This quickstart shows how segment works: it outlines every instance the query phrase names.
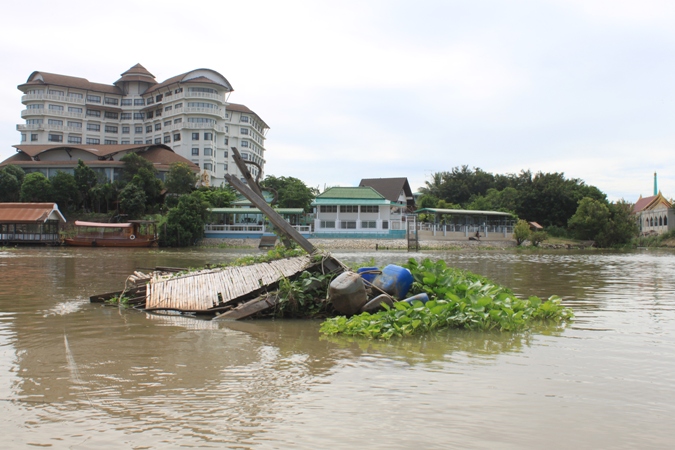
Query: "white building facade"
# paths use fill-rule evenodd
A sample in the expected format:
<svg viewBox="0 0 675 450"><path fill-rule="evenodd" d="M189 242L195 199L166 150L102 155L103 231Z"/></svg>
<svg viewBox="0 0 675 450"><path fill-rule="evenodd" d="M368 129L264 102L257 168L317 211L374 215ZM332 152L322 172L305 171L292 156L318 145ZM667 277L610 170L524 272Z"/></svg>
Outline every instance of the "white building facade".
<svg viewBox="0 0 675 450"><path fill-rule="evenodd" d="M237 147L244 159L254 162L264 171L265 157L265 137L268 127L258 115L244 105L228 103L228 98L233 89L229 82L217 72L209 69L197 69L157 83L153 75L138 63L122 74L120 79L110 85L90 82L83 78L34 71L25 83L17 87L23 92L22 101L25 108L20 114L25 123L17 125L22 145L72 144L76 145L163 144L199 166L203 183L218 187L225 182L224 177L228 173L242 178L232 158L230 147ZM251 165L249 169L255 178L258 174L259 168Z"/></svg>

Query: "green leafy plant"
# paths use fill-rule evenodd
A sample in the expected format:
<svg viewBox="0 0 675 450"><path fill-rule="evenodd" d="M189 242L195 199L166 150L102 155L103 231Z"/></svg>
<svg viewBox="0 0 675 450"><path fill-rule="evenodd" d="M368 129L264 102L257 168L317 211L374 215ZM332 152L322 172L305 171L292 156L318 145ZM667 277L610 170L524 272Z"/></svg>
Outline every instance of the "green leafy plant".
<svg viewBox="0 0 675 450"><path fill-rule="evenodd" d="M414 281L410 295L426 292L430 300L426 303L416 301L411 304L404 302L398 302L382 311L373 314L365 313L347 318L343 316L327 319L321 326L321 332L328 335L341 334L381 339L388 339L394 336L408 336L447 327L480 330L516 331L525 329L534 322L539 321L563 322L573 318L572 310L561 305L561 299L555 295L545 301L533 296L526 299L520 299L509 289L495 284L481 276L456 269L447 267L444 261L431 262L428 258L419 263L412 258L406 265L413 275Z"/></svg>

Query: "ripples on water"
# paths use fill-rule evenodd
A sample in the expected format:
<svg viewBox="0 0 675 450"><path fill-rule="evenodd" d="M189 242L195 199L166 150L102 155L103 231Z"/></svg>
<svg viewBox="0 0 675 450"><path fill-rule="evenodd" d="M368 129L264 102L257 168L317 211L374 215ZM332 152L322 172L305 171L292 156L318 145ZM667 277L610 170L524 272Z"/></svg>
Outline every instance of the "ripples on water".
<svg viewBox="0 0 675 450"><path fill-rule="evenodd" d="M452 252L412 255L446 259L449 264L485 275L523 295L560 295L578 316L570 327L549 326L524 333L480 333L452 330L418 338L385 342L319 337L317 321L269 321L218 323L179 316L153 315L88 304L88 295L117 290L134 268L159 266L196 266L230 259L238 253L214 250L120 252L100 249L22 249L0 253L0 390L5 421L0 428L9 447L46 446L77 448L172 448L180 446L251 448L412 448L669 448L672 438L669 425L675 408L675 299L675 260L670 252L601 253ZM378 265L404 262L411 255L403 252L341 252L334 255L346 261L374 261Z"/></svg>

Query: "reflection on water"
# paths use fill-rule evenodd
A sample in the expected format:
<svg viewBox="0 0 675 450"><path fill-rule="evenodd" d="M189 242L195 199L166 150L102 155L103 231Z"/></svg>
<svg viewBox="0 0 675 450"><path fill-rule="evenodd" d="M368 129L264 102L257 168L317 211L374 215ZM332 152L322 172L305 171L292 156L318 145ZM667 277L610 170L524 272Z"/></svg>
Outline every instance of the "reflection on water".
<svg viewBox="0 0 675 450"><path fill-rule="evenodd" d="M560 295L578 316L568 328L552 325L520 333L488 333L448 330L432 335L386 342L320 336L316 321L267 321L215 322L180 316L151 314L88 303L88 295L118 290L132 270L157 266L193 267L225 261L240 255L244 251L34 248L0 252L0 408L8 419L0 428L12 448L29 445L80 448L102 447L169 448L184 446L250 448L254 447L485 448L665 448L670 442L669 422L675 406L675 260L670 252L605 253L601 252L458 252L411 254L416 257L442 258L452 265L479 273L510 287L520 295ZM336 257L355 262L374 260L377 265L403 262L412 255L404 252L335 252Z"/></svg>

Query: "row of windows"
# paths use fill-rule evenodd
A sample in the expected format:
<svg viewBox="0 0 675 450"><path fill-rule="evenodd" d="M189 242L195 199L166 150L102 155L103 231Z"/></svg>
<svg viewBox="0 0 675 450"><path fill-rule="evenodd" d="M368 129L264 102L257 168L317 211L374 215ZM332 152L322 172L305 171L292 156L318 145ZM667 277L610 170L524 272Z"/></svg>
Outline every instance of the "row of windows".
<svg viewBox="0 0 675 450"><path fill-rule="evenodd" d="M206 156L213 156L213 152L212 148L203 148L203 155ZM199 153L200 148L192 148L190 153L194 156L199 156L200 152ZM225 152L225 157L227 157L227 152Z"/></svg>
<svg viewBox="0 0 675 450"><path fill-rule="evenodd" d="M662 217L658 217L658 219L653 217L648 219L645 219L645 226L649 227L658 226L667 226L667 218L668 217L664 216Z"/></svg>
<svg viewBox="0 0 675 450"><path fill-rule="evenodd" d="M359 213L359 205L340 205L340 213ZM379 206L375 205L364 205L360 206L360 213L377 213L379 210ZM320 205L319 211L323 213L336 213L338 208L337 209L337 205Z"/></svg>
<svg viewBox="0 0 675 450"><path fill-rule="evenodd" d="M356 229L357 221L340 221L340 229ZM378 227L376 221L361 221L361 229L374 229ZM325 229L336 229L336 221L320 221L320 228ZM388 221L382 221L382 229L388 229Z"/></svg>

